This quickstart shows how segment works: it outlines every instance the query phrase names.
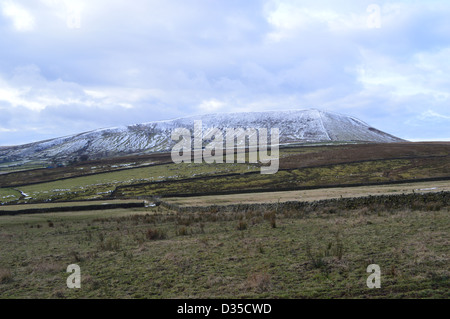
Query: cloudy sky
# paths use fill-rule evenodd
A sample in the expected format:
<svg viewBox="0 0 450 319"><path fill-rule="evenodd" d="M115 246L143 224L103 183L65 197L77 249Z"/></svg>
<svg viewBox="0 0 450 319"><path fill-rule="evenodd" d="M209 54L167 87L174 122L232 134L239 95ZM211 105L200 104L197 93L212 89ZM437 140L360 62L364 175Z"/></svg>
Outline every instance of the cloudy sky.
<svg viewBox="0 0 450 319"><path fill-rule="evenodd" d="M189 115L216 112L253 111L317 108L355 116L380 129L403 138L415 140L450 139L450 0L339 1L335 0L107 0L0 0L0 145L12 145L72 134L99 128L169 119Z"/></svg>

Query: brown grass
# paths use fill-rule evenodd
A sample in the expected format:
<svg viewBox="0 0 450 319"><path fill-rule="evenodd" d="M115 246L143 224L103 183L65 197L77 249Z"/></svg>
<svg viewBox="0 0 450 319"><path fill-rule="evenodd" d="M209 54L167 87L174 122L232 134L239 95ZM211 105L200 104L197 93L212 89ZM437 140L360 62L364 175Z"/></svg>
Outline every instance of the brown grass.
<svg viewBox="0 0 450 319"><path fill-rule="evenodd" d="M167 237L166 233L158 229L151 228L146 230L146 238L149 240L159 240L166 239Z"/></svg>
<svg viewBox="0 0 450 319"><path fill-rule="evenodd" d="M43 262L38 264L33 267L33 272L47 273L51 273L58 272L64 270L64 267L56 263L50 262Z"/></svg>
<svg viewBox="0 0 450 319"><path fill-rule="evenodd" d="M244 287L248 289L253 290L259 293L265 292L269 291L272 285L271 280L271 275L266 272L254 272L256 273L251 273L247 278L246 282L244 283Z"/></svg>
<svg viewBox="0 0 450 319"><path fill-rule="evenodd" d="M333 164L382 159L407 158L418 158L436 156L450 156L450 143L390 143L386 144L363 144L340 146L330 146L326 148L317 148L317 152L307 152L288 156L280 160L280 169L284 169L299 168Z"/></svg>
<svg viewBox="0 0 450 319"><path fill-rule="evenodd" d="M292 201L313 201L334 198L349 198L365 196L385 195L417 193L423 193L445 191L450 191L450 181L436 181L434 182L406 183L402 184L369 186L347 187L343 188L339 187L335 188L320 189L273 192L261 192L249 194L216 195L202 196L165 198L164 201L182 206L203 206L218 205L216 206L211 206L211 212L216 213L220 210L218 206L236 203L243 203L247 204L258 203L272 203ZM439 210L440 206L432 206L429 210Z"/></svg>
<svg viewBox="0 0 450 319"><path fill-rule="evenodd" d="M5 284L11 282L13 278L12 276L12 272L8 269L6 269L0 268L0 284Z"/></svg>

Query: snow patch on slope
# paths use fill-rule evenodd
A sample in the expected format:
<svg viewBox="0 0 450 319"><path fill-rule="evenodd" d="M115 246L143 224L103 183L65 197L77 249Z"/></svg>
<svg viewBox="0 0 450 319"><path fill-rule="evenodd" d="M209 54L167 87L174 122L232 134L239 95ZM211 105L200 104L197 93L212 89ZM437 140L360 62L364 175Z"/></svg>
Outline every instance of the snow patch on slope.
<svg viewBox="0 0 450 319"><path fill-rule="evenodd" d="M135 153L144 153L162 151L170 151L175 142L171 140L171 134L174 129L181 127L186 128L193 132L194 120L202 120L204 135L212 128L220 128L223 132L227 128L265 128L270 132L270 128L278 128L280 133L280 144L296 142L351 141L382 142L397 142L402 140L388 134L375 129L359 119L332 112L325 112L315 109L303 110L273 111L263 112L223 113L198 115L170 120L158 121L112 128L105 128L70 136L18 146L0 148L0 158L7 158L11 160L55 160L72 159L81 155L86 154L93 158L105 157Z"/></svg>

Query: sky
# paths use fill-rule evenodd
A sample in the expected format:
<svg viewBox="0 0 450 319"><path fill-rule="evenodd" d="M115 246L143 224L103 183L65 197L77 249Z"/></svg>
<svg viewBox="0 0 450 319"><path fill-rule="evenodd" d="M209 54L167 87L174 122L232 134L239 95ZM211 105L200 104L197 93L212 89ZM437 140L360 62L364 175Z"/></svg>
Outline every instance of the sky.
<svg viewBox="0 0 450 319"><path fill-rule="evenodd" d="M354 116L381 130L408 140L450 140L450 0L403 1L327 0L80 0L0 0L0 145L15 145L103 128L210 113L302 109L315 108Z"/></svg>

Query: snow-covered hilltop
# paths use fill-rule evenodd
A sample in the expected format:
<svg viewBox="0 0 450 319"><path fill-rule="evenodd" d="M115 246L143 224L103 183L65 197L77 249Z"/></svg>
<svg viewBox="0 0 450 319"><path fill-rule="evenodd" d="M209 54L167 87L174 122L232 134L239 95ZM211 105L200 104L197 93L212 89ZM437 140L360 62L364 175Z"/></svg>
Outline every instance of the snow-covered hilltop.
<svg viewBox="0 0 450 319"><path fill-rule="evenodd" d="M116 156L128 154L138 154L165 151L170 151L175 142L171 140L171 133L176 128L186 128L193 132L194 120L201 120L203 129L214 128L265 128L269 130L273 128L279 128L281 144L289 143L335 141L384 142L401 142L401 139L378 130L355 118L331 112L326 112L314 109L302 110L235 113L223 113L202 115L163 121L158 121L141 124L91 131L75 135L17 146L0 148L0 162L8 162L28 160L44 160L61 161L70 160L85 155L91 158L99 158Z"/></svg>

